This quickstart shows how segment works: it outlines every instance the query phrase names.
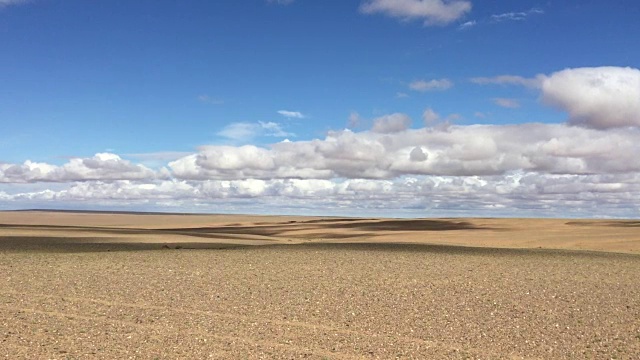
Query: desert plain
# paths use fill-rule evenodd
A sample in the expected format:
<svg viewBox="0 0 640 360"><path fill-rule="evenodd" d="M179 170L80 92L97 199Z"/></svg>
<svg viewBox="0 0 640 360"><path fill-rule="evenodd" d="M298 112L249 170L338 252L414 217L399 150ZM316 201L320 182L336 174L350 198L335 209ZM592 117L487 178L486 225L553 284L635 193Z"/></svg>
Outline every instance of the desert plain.
<svg viewBox="0 0 640 360"><path fill-rule="evenodd" d="M397 219L279 216L151 214L39 211L0 212L0 356L9 359L390 359L640 359L640 220L524 219Z"/></svg>

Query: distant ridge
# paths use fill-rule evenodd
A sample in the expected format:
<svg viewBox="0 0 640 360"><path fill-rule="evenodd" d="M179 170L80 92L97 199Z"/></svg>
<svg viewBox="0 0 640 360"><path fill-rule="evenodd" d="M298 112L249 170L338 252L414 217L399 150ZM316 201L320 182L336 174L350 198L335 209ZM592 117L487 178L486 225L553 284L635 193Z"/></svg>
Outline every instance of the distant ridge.
<svg viewBox="0 0 640 360"><path fill-rule="evenodd" d="M184 216L207 215L218 215L211 213L192 213L170 212L158 212L136 211L120 211L112 210L114 211L104 210L84 210L62 209L21 209L17 210L0 210L0 212L48 212L67 213L71 213L104 214L111 214L134 215L180 215Z"/></svg>

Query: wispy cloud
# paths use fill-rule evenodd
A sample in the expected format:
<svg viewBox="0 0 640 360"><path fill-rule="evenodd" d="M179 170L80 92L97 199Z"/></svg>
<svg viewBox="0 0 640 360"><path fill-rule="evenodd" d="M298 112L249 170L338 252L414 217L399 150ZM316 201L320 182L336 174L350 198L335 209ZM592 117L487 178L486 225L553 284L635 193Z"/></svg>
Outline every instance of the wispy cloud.
<svg viewBox="0 0 640 360"><path fill-rule="evenodd" d="M199 101L203 103L215 105L221 105L225 103L225 101L221 99L207 95L200 95L197 97L198 101Z"/></svg>
<svg viewBox="0 0 640 360"><path fill-rule="evenodd" d="M544 10L537 8L532 8L526 11L516 12L509 12L491 15L489 18L470 20L463 23L458 26L458 30L467 30L482 24L494 24L511 21L525 21L529 17L533 15L540 15L544 14Z"/></svg>
<svg viewBox="0 0 640 360"><path fill-rule="evenodd" d="M504 98L495 98L494 97L493 102L497 105L504 108L512 108L510 109L518 108L520 107L520 103L516 99Z"/></svg>
<svg viewBox="0 0 640 360"><path fill-rule="evenodd" d="M462 23L458 28L461 30L463 30L471 28L477 25L477 21L476 20L473 20Z"/></svg>
<svg viewBox="0 0 640 360"><path fill-rule="evenodd" d="M227 138L231 140L242 142L244 141L248 141L260 136L279 137L296 136L292 133L286 132L279 123L258 121L254 123L248 122L240 122L232 123L226 126L220 131L216 133L219 136Z"/></svg>
<svg viewBox="0 0 640 360"><path fill-rule="evenodd" d="M360 114L358 112L352 111L349 116L348 119L347 127L349 128L353 128L361 126L364 120Z"/></svg>
<svg viewBox="0 0 640 360"><path fill-rule="evenodd" d="M294 2L296 0L267 0L268 3L280 5L288 5Z"/></svg>
<svg viewBox="0 0 640 360"><path fill-rule="evenodd" d="M33 0L0 0L0 8L8 7L9 6L25 4L30 2Z"/></svg>
<svg viewBox="0 0 640 360"><path fill-rule="evenodd" d="M500 75L493 77L477 77L469 79L473 83L481 85L497 84L498 85L517 85L532 88L536 88L540 87L543 78L542 74L532 78L528 78L520 76L512 75Z"/></svg>
<svg viewBox="0 0 640 360"><path fill-rule="evenodd" d="M526 18L532 15L539 15L544 14L544 10L537 8L533 8L526 11L520 12L510 12L498 14L491 15L490 19L492 22L515 21L521 21L526 20Z"/></svg>
<svg viewBox="0 0 640 360"><path fill-rule="evenodd" d="M279 110L277 113L287 118L296 118L301 119L306 117L305 115L298 111Z"/></svg>
<svg viewBox="0 0 640 360"><path fill-rule="evenodd" d="M449 89L454 85L452 81L448 79L444 78L443 79L421 80L416 80L410 83L409 87L411 90L423 92L430 91L441 91Z"/></svg>
<svg viewBox="0 0 640 360"><path fill-rule="evenodd" d="M467 13L471 11L472 6L471 1L461 0L369 0L361 3L360 10L362 13L369 14L380 13L392 17L399 18L405 20L423 20L425 26L440 25L446 25L462 17Z"/></svg>

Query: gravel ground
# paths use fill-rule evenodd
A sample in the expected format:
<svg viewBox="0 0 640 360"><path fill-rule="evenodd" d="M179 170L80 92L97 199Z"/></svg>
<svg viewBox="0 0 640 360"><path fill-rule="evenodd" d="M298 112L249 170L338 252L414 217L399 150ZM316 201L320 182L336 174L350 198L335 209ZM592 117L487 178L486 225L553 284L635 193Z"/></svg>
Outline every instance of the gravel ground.
<svg viewBox="0 0 640 360"><path fill-rule="evenodd" d="M640 255L546 250L518 250L394 244L308 244L229 248L218 250L167 249L163 250L57 252L4 250L0 254L0 356L9 359L66 359L89 358L194 359L199 358L238 359L308 358L313 359L409 358L498 359L577 359L640 359Z"/></svg>

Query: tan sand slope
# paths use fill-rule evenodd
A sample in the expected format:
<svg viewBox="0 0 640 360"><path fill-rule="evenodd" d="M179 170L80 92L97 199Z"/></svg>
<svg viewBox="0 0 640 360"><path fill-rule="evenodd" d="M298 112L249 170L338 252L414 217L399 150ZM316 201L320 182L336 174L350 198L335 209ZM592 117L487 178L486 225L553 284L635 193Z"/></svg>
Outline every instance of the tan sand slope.
<svg viewBox="0 0 640 360"><path fill-rule="evenodd" d="M58 243L68 247L105 246L110 243L127 243L131 248L186 247L223 247L233 245L250 245L312 243L408 243L507 248L541 248L640 253L640 221L632 220L509 219L481 219L477 218L461 219L376 219L276 216L228 215L176 215L109 213L93 213L21 211L15 212L0 212L0 247L39 248L48 247L54 250Z"/></svg>

